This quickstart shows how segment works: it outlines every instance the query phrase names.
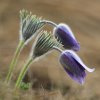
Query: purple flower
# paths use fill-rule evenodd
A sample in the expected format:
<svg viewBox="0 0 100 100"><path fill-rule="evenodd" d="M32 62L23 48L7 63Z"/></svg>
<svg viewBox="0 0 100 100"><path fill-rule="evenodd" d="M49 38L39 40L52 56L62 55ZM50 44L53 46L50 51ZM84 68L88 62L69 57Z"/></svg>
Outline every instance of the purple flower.
<svg viewBox="0 0 100 100"><path fill-rule="evenodd" d="M65 49L71 49L75 51L77 51L81 48L80 47L79 41L78 43L73 33L68 25L64 24L58 24L60 25L56 25L58 26L54 28L54 34L55 36L58 40L59 41L62 43Z"/></svg>
<svg viewBox="0 0 100 100"><path fill-rule="evenodd" d="M93 69L88 68L82 61L77 54L73 51L69 50L64 50L66 51L63 51L60 57L60 62L65 70L71 78L77 82L81 83L79 84L84 84L84 82L86 75L85 70L89 71L87 72L92 72L96 69L93 68Z"/></svg>

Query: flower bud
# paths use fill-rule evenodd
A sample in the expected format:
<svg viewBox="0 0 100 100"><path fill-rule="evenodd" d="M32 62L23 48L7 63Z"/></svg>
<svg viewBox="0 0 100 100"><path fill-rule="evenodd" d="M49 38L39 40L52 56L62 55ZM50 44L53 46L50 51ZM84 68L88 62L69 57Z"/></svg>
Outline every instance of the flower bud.
<svg viewBox="0 0 100 100"><path fill-rule="evenodd" d="M41 31L41 32L38 36L36 41L33 46L32 53L33 58L34 57L38 57L43 55L52 50L53 48L53 46L59 46L60 45L59 42L57 42L53 35L49 32L45 31Z"/></svg>
<svg viewBox="0 0 100 100"><path fill-rule="evenodd" d="M41 23L41 21L42 19L37 17L36 15L32 15L31 11L30 13L25 10L21 10L20 13L20 29L21 39L25 42L31 39L31 37L43 27L45 23Z"/></svg>

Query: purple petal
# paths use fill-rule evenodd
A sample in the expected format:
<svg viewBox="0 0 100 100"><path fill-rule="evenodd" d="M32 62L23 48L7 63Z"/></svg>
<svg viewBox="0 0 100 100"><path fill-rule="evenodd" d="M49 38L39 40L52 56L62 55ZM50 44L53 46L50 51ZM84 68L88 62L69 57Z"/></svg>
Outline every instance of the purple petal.
<svg viewBox="0 0 100 100"><path fill-rule="evenodd" d="M68 50L66 51L71 53L71 55L75 61L79 64L81 65L79 66L81 66L86 70L89 72L93 72L95 69L96 68L92 68L92 69L87 67L82 61L76 53L70 50Z"/></svg>
<svg viewBox="0 0 100 100"><path fill-rule="evenodd" d="M60 62L70 77L74 80L82 84L84 83L84 80L86 76L85 70L83 66L82 66L78 63L77 62L73 57L71 53L66 50L66 51L63 52L60 57Z"/></svg>
<svg viewBox="0 0 100 100"><path fill-rule="evenodd" d="M84 75L81 75L85 77L76 76L69 70L65 67L64 68L65 70L72 79L81 84L84 84L85 80L85 79L86 74L84 70L82 73Z"/></svg>
<svg viewBox="0 0 100 100"><path fill-rule="evenodd" d="M67 48L72 49L76 51L78 51L80 49L80 45L75 38L75 37L69 26L65 24L59 24L59 26L58 24L56 28L54 28L54 34L56 38L57 36L58 40L62 41L60 42L64 45L64 49L65 48L69 49Z"/></svg>

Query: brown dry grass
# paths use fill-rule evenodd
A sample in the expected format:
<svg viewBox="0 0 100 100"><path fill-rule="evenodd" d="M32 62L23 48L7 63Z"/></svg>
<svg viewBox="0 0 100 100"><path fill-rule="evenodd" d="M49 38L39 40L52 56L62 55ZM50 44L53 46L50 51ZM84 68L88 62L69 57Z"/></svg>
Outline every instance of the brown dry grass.
<svg viewBox="0 0 100 100"><path fill-rule="evenodd" d="M86 1L82 0L47 0L41 1L43 0L1 0L0 3L0 100L100 100L100 75L100 66L99 68L100 62L100 11L100 1L98 0L90 0ZM39 16L43 16L44 18L49 19L57 23L63 22L69 24L75 34L76 38L80 41L81 46L81 50L78 53L80 56L88 66L97 68L96 69L96 71L92 73L87 73L86 83L82 86L78 84L69 78L67 74L64 71L58 61L59 53L55 52L49 55L42 59L38 62L32 64L30 72L32 77L33 82L35 79L37 80L35 84L38 84L37 87L32 90L24 91L17 91L16 95L12 94L14 93L13 87L4 85L3 80L5 79L8 69L9 64L11 60L18 42L19 35L18 31L19 27L19 10L21 9L24 8L30 11ZM19 59L14 76L13 77L13 83L16 78L19 72L21 67L27 58L33 41L30 44L25 47ZM51 90L46 88L51 87ZM42 89L41 85L42 83L43 87ZM49 27L48 30L50 30Z"/></svg>

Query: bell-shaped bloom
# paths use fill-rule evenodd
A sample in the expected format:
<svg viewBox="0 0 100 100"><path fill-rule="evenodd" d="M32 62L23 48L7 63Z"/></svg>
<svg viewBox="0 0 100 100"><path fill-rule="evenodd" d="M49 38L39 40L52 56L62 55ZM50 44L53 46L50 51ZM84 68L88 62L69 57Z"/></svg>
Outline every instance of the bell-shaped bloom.
<svg viewBox="0 0 100 100"><path fill-rule="evenodd" d="M76 39L73 33L68 25L64 24L58 24L54 29L54 34L58 41L59 41L64 45L62 46L66 49L71 49L75 51L78 51L80 49L80 45L78 41Z"/></svg>
<svg viewBox="0 0 100 100"><path fill-rule="evenodd" d="M84 84L85 79L86 75L85 69L86 70L89 72L93 72L95 69L94 68L92 69L88 68L82 61L77 54L73 51L69 50L64 50L66 51L63 51L60 57L60 62L65 70L72 79L81 84Z"/></svg>

